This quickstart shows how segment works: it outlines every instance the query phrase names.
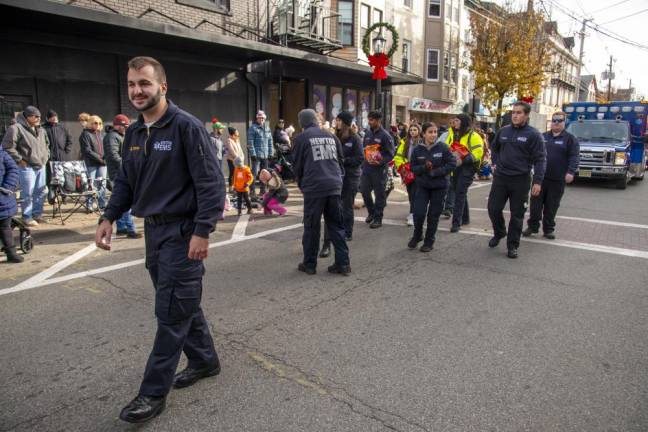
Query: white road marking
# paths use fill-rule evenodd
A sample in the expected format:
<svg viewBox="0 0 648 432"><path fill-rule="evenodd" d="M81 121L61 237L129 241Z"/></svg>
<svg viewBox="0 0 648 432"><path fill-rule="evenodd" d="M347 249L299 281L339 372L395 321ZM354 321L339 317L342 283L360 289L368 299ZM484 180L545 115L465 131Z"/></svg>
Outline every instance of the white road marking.
<svg viewBox="0 0 648 432"><path fill-rule="evenodd" d="M46 279L35 281L28 285L24 282L11 288L0 290L0 296L13 293L72 280L118 270L142 264L144 264L145 259L138 259L96 269L70 274L56 278ZM265 231L242 237L232 238L231 239L210 244L210 248L218 247L263 237L304 226L300 223ZM65 259L67 260L75 256L74 255Z"/></svg>
<svg viewBox="0 0 648 432"><path fill-rule="evenodd" d="M639 250L622 248L564 240L559 239L555 240L545 240L533 238L526 238L522 237L521 241L532 243L537 243L552 246L556 246L605 253L616 255L626 256L644 259L648 259L648 251L643 251ZM458 232L462 234L492 237L492 231L463 228ZM387 225L406 226L405 222L401 222L391 219L383 219L383 224ZM439 227L438 231L449 231L448 228ZM363 217L356 217L355 220L360 221L364 221Z"/></svg>
<svg viewBox="0 0 648 432"><path fill-rule="evenodd" d="M558 219L571 220L598 224L624 227L644 229L648 229L648 225L647 225L617 221L612 221L578 217L562 216L559 215L555 217ZM471 211L487 212L489 209L479 208L470 208ZM509 211L505 210L504 213L510 213Z"/></svg>
<svg viewBox="0 0 648 432"><path fill-rule="evenodd" d="M245 236L246 229L249 222L250 217L249 213L244 215L240 216L234 228L231 239L237 238L240 238Z"/></svg>
<svg viewBox="0 0 648 432"><path fill-rule="evenodd" d="M484 187L489 186L493 183L490 182L486 182L482 183L472 183L469 189L475 189Z"/></svg>
<svg viewBox="0 0 648 432"><path fill-rule="evenodd" d="M20 291L37 286L45 280L86 256L94 251L96 248L94 242L84 248L60 261L43 271L11 288L12 292Z"/></svg>

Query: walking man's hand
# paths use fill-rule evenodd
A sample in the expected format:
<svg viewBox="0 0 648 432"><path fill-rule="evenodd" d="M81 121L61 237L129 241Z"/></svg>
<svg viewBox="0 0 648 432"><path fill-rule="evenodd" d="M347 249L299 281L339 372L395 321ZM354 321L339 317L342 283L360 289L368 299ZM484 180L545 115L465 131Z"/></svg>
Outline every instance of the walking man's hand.
<svg viewBox="0 0 648 432"><path fill-rule="evenodd" d="M535 197L539 196L541 191L541 185L539 184L533 184L531 191L531 195Z"/></svg>
<svg viewBox="0 0 648 432"><path fill-rule="evenodd" d="M567 184L572 183L574 179L574 175L569 173L567 173L565 177L565 180Z"/></svg>
<svg viewBox="0 0 648 432"><path fill-rule="evenodd" d="M109 251L111 247L112 225L113 224L106 220L103 220L97 228L95 238L95 242L97 247L101 249Z"/></svg>
<svg viewBox="0 0 648 432"><path fill-rule="evenodd" d="M200 236L193 235L190 241L189 247L188 258L194 260L204 260L208 255L209 243L208 238L198 237Z"/></svg>

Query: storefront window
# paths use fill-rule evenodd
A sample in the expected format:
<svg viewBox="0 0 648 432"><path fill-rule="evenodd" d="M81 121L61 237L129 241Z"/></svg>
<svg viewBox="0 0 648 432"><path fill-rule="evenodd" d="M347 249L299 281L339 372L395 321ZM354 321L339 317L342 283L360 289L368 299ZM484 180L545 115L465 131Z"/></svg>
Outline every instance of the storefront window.
<svg viewBox="0 0 648 432"><path fill-rule="evenodd" d="M349 111L353 116L357 122L357 98L358 98L356 90L347 89L345 93L345 110Z"/></svg>
<svg viewBox="0 0 648 432"><path fill-rule="evenodd" d="M365 91L360 91L360 127L364 128L368 128L368 115L370 111L371 103L371 97L370 93Z"/></svg>
<svg viewBox="0 0 648 432"><path fill-rule="evenodd" d="M330 115L331 120L335 119L342 110L343 103L343 99L342 88L338 87L331 87L331 117Z"/></svg>
<svg viewBox="0 0 648 432"><path fill-rule="evenodd" d="M326 86L322 85L313 85L313 104L312 108L320 115L322 121L324 121L326 117L327 95L327 90Z"/></svg>

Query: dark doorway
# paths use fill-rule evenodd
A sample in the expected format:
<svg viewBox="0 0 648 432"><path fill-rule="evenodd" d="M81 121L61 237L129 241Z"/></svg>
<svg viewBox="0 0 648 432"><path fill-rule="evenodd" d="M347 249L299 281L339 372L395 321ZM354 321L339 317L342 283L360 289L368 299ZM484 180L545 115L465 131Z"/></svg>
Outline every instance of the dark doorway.
<svg viewBox="0 0 648 432"><path fill-rule="evenodd" d="M13 118L15 118L16 114L23 111L25 107L33 104L33 97L25 95L0 95L0 136L4 136L5 133Z"/></svg>

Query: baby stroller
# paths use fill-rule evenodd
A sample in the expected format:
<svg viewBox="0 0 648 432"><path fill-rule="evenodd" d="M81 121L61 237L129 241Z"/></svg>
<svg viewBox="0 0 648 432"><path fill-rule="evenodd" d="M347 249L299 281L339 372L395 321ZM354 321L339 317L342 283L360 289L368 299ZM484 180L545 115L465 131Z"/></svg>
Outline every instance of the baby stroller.
<svg viewBox="0 0 648 432"><path fill-rule="evenodd" d="M271 168L275 170L281 177L283 181L294 180L295 177L291 160L291 150L289 145L277 144L279 145L275 145L276 154L275 159Z"/></svg>
<svg viewBox="0 0 648 432"><path fill-rule="evenodd" d="M15 216L11 218L11 222L10 224L12 231L16 228L20 229L19 230L19 237L20 241L19 245L24 254L29 254L33 248L33 239L31 235L31 231L28 226L24 224L23 220L19 216ZM6 194L10 194L15 195L13 191L0 187L0 193ZM23 200L17 200L17 203L20 204Z"/></svg>

